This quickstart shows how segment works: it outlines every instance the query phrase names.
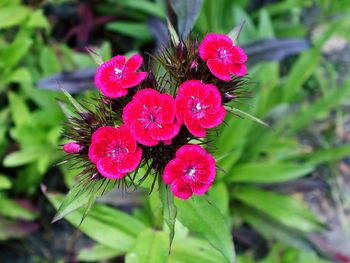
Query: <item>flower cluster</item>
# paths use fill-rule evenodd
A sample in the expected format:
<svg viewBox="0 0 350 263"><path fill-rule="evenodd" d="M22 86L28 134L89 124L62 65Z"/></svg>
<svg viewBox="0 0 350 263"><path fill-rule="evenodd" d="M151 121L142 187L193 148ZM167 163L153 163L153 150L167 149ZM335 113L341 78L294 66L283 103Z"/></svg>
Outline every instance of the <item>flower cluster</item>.
<svg viewBox="0 0 350 263"><path fill-rule="evenodd" d="M214 157L202 145L207 144L206 137L208 132L223 123L226 113L224 105L242 94L240 89L244 82L243 76L248 72L245 64L247 57L243 49L238 46L226 35L210 33L199 44L197 39L190 38L177 43L171 42L170 47L155 57L160 66L165 70L165 75L156 77L152 70L139 71L144 61L140 55L133 55L128 59L120 55L116 56L100 65L95 76L95 84L102 94L93 111L86 106L79 112L79 116L72 118L71 123L66 132L70 142L64 145L63 150L78 161L84 160L85 168L81 174L88 174L93 179L128 180L132 183L137 176L140 167L146 167L145 172L140 182L149 175L161 176L163 184L170 185L171 192L178 198L187 199L194 194L202 195L211 187L216 175L216 165ZM194 143L200 141L201 146Z"/></svg>

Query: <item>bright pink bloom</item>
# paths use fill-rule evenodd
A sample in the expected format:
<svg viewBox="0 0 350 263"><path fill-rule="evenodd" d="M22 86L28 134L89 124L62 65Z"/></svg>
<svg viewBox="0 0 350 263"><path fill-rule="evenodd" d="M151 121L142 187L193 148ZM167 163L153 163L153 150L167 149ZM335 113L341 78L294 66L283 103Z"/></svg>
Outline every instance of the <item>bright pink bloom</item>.
<svg viewBox="0 0 350 263"><path fill-rule="evenodd" d="M204 38L200 44L199 49L199 54L203 61L207 61L208 67L213 74L218 78L225 81L229 81L231 78L231 73L239 77L243 76L247 73L247 68L244 63L247 61L247 56L242 48L238 46L234 45L232 39L226 35L222 34L208 33Z"/></svg>
<svg viewBox="0 0 350 263"><path fill-rule="evenodd" d="M142 149L137 147L136 141L128 129L125 125L122 125L118 128L110 126L101 127L94 132L91 139L91 144L89 148L88 155L91 162L95 163L100 174L105 177L112 179L119 179L124 177L128 173L136 169L141 160L142 154Z"/></svg>
<svg viewBox="0 0 350 263"><path fill-rule="evenodd" d="M190 132L197 137L205 137L206 133L205 128L213 128L219 125L225 119L225 110L221 103L221 95L217 87L211 84L205 84L198 80L190 80L185 82L180 85L175 101L176 103L176 115L177 121L181 124L185 124Z"/></svg>
<svg viewBox="0 0 350 263"><path fill-rule="evenodd" d="M149 88L147 89L142 89L135 94L131 102L126 105L123 111L122 117L125 124L129 127L131 132L139 143L148 146L152 146L157 145L161 140L166 144L179 133L180 126L175 119L175 103L173 98L168 94L162 94L155 90Z"/></svg>
<svg viewBox="0 0 350 263"><path fill-rule="evenodd" d="M139 55L135 54L126 61L126 57L118 55L100 65L95 75L95 84L101 91L106 97L117 98L126 95L129 91L126 89L136 86L142 82L146 78L147 74L146 72L136 72L137 69L139 69L144 59Z"/></svg>
<svg viewBox="0 0 350 263"><path fill-rule="evenodd" d="M209 154L199 145L185 145L177 150L175 159L171 160L166 166L164 170L163 177L165 184L171 184L171 190L174 195L182 199L186 199L192 196L192 194L202 195L209 189L215 179L216 171L215 159Z"/></svg>
<svg viewBox="0 0 350 263"><path fill-rule="evenodd" d="M67 153L70 154L79 153L84 147L75 142L70 142L68 143L63 146L63 150Z"/></svg>

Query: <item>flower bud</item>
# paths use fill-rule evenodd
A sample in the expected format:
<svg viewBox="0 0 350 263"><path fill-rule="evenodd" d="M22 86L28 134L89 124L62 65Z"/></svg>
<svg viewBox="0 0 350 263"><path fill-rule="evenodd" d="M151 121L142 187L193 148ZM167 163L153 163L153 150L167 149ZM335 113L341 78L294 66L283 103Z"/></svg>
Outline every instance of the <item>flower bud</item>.
<svg viewBox="0 0 350 263"><path fill-rule="evenodd" d="M227 103L233 100L234 98L235 100L235 96L231 94L227 93L223 93L225 94L222 94L222 103Z"/></svg>
<svg viewBox="0 0 350 263"><path fill-rule="evenodd" d="M96 122L96 119L94 115L88 112L83 112L85 113L80 113L80 115L88 124L92 124Z"/></svg>
<svg viewBox="0 0 350 263"><path fill-rule="evenodd" d="M187 54L188 53L187 48L183 40L180 40L180 44L179 42L176 52L177 54L177 58L182 61L183 60L186 58Z"/></svg>
<svg viewBox="0 0 350 263"><path fill-rule="evenodd" d="M75 142L70 142L68 143L63 146L63 149L66 153L71 154L78 153L82 151L84 147Z"/></svg>
<svg viewBox="0 0 350 263"><path fill-rule="evenodd" d="M190 72L192 73L196 73L198 70L198 65L199 65L197 60L196 59L194 60L193 61L190 66Z"/></svg>

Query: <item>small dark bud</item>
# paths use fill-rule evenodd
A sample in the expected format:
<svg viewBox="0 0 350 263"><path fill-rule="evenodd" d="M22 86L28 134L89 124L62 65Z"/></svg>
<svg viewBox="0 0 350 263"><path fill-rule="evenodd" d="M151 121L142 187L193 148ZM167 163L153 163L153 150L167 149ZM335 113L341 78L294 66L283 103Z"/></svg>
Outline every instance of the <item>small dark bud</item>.
<svg viewBox="0 0 350 263"><path fill-rule="evenodd" d="M194 38L193 42L193 46L197 48L199 45L199 43L198 36Z"/></svg>
<svg viewBox="0 0 350 263"><path fill-rule="evenodd" d="M84 120L89 124L95 123L96 121L96 119L94 115L88 112L83 112L85 113L80 113L80 115L82 118Z"/></svg>
<svg viewBox="0 0 350 263"><path fill-rule="evenodd" d="M194 60L193 61L190 66L190 72L192 73L196 73L198 70L198 65L199 65L197 60L196 59Z"/></svg>
<svg viewBox="0 0 350 263"><path fill-rule="evenodd" d="M224 93L222 96L222 103L227 103L233 100L234 98L235 100L235 96L228 93Z"/></svg>
<svg viewBox="0 0 350 263"><path fill-rule="evenodd" d="M179 42L176 52L177 52L177 58L182 61L183 60L185 59L188 53L187 48L183 40L180 40L180 44Z"/></svg>
<svg viewBox="0 0 350 263"><path fill-rule="evenodd" d="M94 180L98 180L102 178L100 174L97 172L96 172L92 174L91 179Z"/></svg>

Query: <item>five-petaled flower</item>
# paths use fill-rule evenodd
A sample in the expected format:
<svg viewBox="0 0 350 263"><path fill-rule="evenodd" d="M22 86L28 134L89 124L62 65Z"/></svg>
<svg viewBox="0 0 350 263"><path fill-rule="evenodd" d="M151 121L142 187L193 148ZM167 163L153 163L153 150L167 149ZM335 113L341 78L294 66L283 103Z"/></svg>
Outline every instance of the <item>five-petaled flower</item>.
<svg viewBox="0 0 350 263"><path fill-rule="evenodd" d="M136 86L142 82L146 78L147 74L146 72L136 72L140 67L143 61L142 57L136 53L126 61L126 57L118 55L100 65L95 75L95 84L101 91L106 97L117 98L126 95L128 92L128 88Z"/></svg>
<svg viewBox="0 0 350 263"><path fill-rule="evenodd" d="M199 49L199 54L202 60L207 61L208 67L213 74L218 78L225 81L229 81L231 78L231 73L239 77L243 76L247 73L247 68L244 63L247 61L247 56L242 48L238 46L234 45L232 39L226 35L222 34L208 33L204 38L200 44Z"/></svg>
<svg viewBox="0 0 350 263"><path fill-rule="evenodd" d="M175 137L179 132L180 126L175 119L175 103L173 97L168 94L162 94L154 89L148 88L139 91L133 96L132 101L125 106L122 116L124 123L129 127L131 132L139 143L148 146L156 146L162 140L165 144L169 144L171 139Z"/></svg>
<svg viewBox="0 0 350 263"><path fill-rule="evenodd" d="M216 167L214 158L209 154L199 145L185 145L177 150L175 159L171 160L165 167L163 175L163 179L166 185L171 184L171 190L174 195L182 199L186 199L192 196L192 194L202 195L209 189L215 179Z"/></svg>
<svg viewBox="0 0 350 263"><path fill-rule="evenodd" d="M222 102L221 95L217 87L211 84L205 84L198 80L190 80L181 84L179 88L178 93L175 100L176 104L176 115L177 121L181 124L185 124L190 132L195 136L200 137L205 137L206 133L206 128L213 128L219 125L224 120L225 114L225 110L221 103Z"/></svg>
<svg viewBox="0 0 350 263"><path fill-rule="evenodd" d="M141 160L142 154L141 148L137 147L137 143L127 127L122 125L118 128L107 126L101 127L94 132L91 139L91 144L89 148L88 155L91 162L95 163L98 171L103 176L110 179L119 179L124 177L128 173L136 169Z"/></svg>

